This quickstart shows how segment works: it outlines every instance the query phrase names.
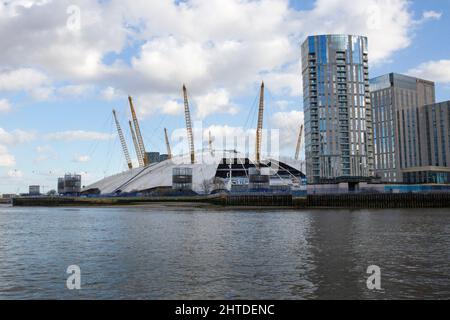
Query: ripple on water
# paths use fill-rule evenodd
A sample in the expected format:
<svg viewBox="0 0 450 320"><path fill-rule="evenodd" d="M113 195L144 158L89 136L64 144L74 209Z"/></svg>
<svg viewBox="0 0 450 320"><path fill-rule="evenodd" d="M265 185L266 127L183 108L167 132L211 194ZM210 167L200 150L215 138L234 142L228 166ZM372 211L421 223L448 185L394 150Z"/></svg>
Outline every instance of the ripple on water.
<svg viewBox="0 0 450 320"><path fill-rule="evenodd" d="M0 298L13 299L74 299L85 298L108 299L343 299L405 298L410 299L450 298L450 215L444 210L373 210L285 211L219 211L191 208L176 209L160 207L106 208L16 208L0 206ZM366 268L373 263L381 267L383 292L371 292L366 289ZM78 264L82 271L82 291L76 292L67 290L65 286L67 266Z"/></svg>

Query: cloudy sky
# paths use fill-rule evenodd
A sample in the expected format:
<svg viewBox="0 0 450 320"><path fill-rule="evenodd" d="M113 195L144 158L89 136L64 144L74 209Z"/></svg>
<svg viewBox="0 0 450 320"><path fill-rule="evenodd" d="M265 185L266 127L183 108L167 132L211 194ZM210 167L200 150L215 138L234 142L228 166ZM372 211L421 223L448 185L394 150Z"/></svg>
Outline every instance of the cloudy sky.
<svg viewBox="0 0 450 320"><path fill-rule="evenodd" d="M405 73L436 81L438 100L450 100L450 43L447 38L450 27L450 0L411 1L401 0L253 0L107 0L0 0L0 193L26 192L29 184L39 184L47 191L56 187L56 177L67 172L83 173L83 185L126 169L111 113L112 108L116 108L124 130L129 116L126 96L135 97L147 150L165 152L163 128L167 127L171 133L184 126L181 89L184 82L188 86L193 118L216 135L242 133L255 127L256 100L260 81L265 80L267 90L265 128L280 129L282 154L292 157L303 109L301 96L300 45L308 34L345 33L369 36L371 77L391 72ZM129 135L125 130L130 150L132 146Z"/></svg>

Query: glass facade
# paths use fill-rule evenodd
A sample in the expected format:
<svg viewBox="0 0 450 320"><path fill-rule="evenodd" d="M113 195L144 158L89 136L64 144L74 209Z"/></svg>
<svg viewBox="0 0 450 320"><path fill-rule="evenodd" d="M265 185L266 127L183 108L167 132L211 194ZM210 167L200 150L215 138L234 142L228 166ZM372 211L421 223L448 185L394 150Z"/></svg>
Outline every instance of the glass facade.
<svg viewBox="0 0 450 320"><path fill-rule="evenodd" d="M433 164L425 164L425 159L432 159L431 150L426 147L433 143L437 143L431 139L435 135L429 131L436 120L431 113L426 112L422 115L423 105L434 103L435 99L434 90L434 83L429 81L399 74L391 73L370 80L374 134L374 159L375 175L385 182L403 182L404 176L401 170ZM429 132L423 135L420 130Z"/></svg>
<svg viewBox="0 0 450 320"><path fill-rule="evenodd" d="M368 46L367 37L345 35L309 36L302 46L302 66L305 120L305 147L307 174L309 183L318 183L322 181L345 177L351 178L358 177L369 177L373 175L373 142L371 101L369 89Z"/></svg>
<svg viewBox="0 0 450 320"><path fill-rule="evenodd" d="M403 177L404 183L413 184L450 184L450 170L446 172L444 171L424 171L404 172Z"/></svg>
<svg viewBox="0 0 450 320"><path fill-rule="evenodd" d="M450 168L449 158L450 160L450 101L448 101L424 106L418 110L418 116L420 136L425 143L421 145L422 154L423 154L421 165L446 168Z"/></svg>

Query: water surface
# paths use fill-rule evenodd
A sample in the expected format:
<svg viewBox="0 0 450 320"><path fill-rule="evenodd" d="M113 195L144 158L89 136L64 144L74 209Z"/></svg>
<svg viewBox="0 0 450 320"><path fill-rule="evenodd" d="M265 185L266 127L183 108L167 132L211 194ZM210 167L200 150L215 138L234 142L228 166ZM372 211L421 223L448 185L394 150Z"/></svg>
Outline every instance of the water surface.
<svg viewBox="0 0 450 320"><path fill-rule="evenodd" d="M239 211L193 208L137 207L103 208L14 208L0 205L0 299L280 299L386 299L395 298L418 299L450 299L450 210L369 210ZM82 273L82 291L71 291L66 288L66 268L70 265L79 265ZM371 265L379 265L382 273L382 291L367 290L367 268Z"/></svg>

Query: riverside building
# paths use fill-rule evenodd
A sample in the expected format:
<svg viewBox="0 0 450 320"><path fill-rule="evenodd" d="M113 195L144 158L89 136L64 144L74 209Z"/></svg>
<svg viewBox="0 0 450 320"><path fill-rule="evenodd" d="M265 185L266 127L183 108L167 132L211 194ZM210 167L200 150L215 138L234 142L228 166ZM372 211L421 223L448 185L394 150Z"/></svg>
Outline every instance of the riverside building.
<svg viewBox="0 0 450 320"><path fill-rule="evenodd" d="M349 35L321 35L308 37L302 45L302 66L305 120L305 142L306 172L309 184L343 182L353 183L369 179L373 174L373 139L371 102L369 88L368 41L366 37Z"/></svg>
<svg viewBox="0 0 450 320"><path fill-rule="evenodd" d="M435 104L435 84L430 81L394 73L390 73L370 80L373 114L375 165L375 173L383 182L404 183L448 183L450 149L449 122L449 102Z"/></svg>

